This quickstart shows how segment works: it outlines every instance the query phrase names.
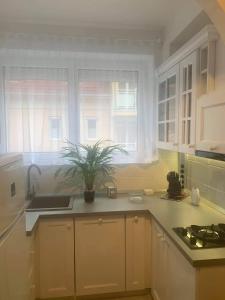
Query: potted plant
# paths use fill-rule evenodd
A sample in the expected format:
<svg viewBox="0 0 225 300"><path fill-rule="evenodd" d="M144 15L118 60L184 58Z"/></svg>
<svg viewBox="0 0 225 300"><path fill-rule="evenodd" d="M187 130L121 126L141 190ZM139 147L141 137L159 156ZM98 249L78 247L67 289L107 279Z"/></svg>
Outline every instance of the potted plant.
<svg viewBox="0 0 225 300"><path fill-rule="evenodd" d="M114 152L120 152L126 154L128 153L119 145L103 146L104 140L99 140L93 145L74 144L68 141L68 146L63 148L63 152L62 157L68 160L71 166L67 169L59 168L56 173L56 176L62 175L68 181L72 181L74 185L79 185L81 180L85 188L84 193L84 198L86 202L93 202L95 195L95 186L96 182L100 180L105 180L102 178L113 178L112 175L115 167L111 165Z"/></svg>

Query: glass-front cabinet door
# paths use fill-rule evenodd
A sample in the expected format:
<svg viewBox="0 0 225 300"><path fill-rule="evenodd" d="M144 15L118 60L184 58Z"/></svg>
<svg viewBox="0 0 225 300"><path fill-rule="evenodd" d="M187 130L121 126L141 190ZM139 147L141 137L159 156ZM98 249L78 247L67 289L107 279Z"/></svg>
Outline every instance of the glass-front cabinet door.
<svg viewBox="0 0 225 300"><path fill-rule="evenodd" d="M175 66L167 72L159 77L158 90L158 148L173 150L178 150L178 97L179 91L178 87L179 73L179 66Z"/></svg>
<svg viewBox="0 0 225 300"><path fill-rule="evenodd" d="M196 102L196 94L197 86L196 88L197 60L197 51L195 51L180 63L180 85L179 108L179 151L182 152L193 154L195 150L195 120L196 108L195 110Z"/></svg>

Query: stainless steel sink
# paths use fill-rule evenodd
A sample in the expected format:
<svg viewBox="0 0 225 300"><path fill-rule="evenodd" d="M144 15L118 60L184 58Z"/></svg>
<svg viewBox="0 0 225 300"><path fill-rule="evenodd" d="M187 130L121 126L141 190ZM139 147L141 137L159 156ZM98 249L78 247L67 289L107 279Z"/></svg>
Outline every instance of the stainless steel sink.
<svg viewBox="0 0 225 300"><path fill-rule="evenodd" d="M36 211L55 210L67 210L72 209L73 205L73 200L75 199L71 196L63 195L44 195L42 196L35 196L32 200L31 202L26 209L26 211Z"/></svg>

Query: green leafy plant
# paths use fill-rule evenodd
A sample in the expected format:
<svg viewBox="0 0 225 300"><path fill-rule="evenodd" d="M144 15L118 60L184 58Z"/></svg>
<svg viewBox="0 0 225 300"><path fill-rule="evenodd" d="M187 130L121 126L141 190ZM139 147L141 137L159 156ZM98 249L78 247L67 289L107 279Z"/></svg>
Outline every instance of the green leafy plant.
<svg viewBox="0 0 225 300"><path fill-rule="evenodd" d="M113 155L117 152L127 154L127 151L123 149L121 145L102 146L105 143L109 141L103 140L99 140L93 145L74 144L68 141L68 146L63 148L63 152L62 157L69 161L70 165L67 169L60 167L55 174L56 177L61 176L65 178L67 182L73 183L74 185L79 186L83 183L85 190L90 191L94 191L95 185L105 181L105 179L113 181L113 175L115 167L110 163L112 163Z"/></svg>

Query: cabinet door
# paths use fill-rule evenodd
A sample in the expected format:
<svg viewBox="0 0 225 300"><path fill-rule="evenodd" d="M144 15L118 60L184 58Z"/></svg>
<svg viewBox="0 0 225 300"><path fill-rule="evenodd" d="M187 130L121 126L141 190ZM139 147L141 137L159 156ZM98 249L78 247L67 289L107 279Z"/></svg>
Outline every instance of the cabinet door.
<svg viewBox="0 0 225 300"><path fill-rule="evenodd" d="M180 252L170 239L167 237L164 238L168 248L167 253L167 282L168 288L167 293L168 291L167 298L169 300L195 300L195 293L196 271L187 260Z"/></svg>
<svg viewBox="0 0 225 300"><path fill-rule="evenodd" d="M5 257L5 246L3 241L1 242L0 243L0 300L3 300L8 299L7 284L5 274L6 274Z"/></svg>
<svg viewBox="0 0 225 300"><path fill-rule="evenodd" d="M77 218L75 221L75 254L76 276L76 295L85 295L118 292L125 291L125 220L124 216L102 216L96 217L87 217Z"/></svg>
<svg viewBox="0 0 225 300"><path fill-rule="evenodd" d="M156 223L157 222L152 222L152 292L154 300L172 300L167 297L168 290L167 279L168 281L167 274L167 245L164 241L164 234L162 230Z"/></svg>
<svg viewBox="0 0 225 300"><path fill-rule="evenodd" d="M0 277L4 275L3 282L1 282L5 285L1 287L0 294L4 294L2 299L7 300L29 300L29 249L28 242L25 229L25 217L26 216L22 215L13 227L2 243L0 252L1 260L0 265L1 263L4 273Z"/></svg>
<svg viewBox="0 0 225 300"><path fill-rule="evenodd" d="M126 217L126 290L130 291L133 290L139 290L147 288L150 288L150 244L151 228L150 217L143 215L130 215Z"/></svg>
<svg viewBox="0 0 225 300"><path fill-rule="evenodd" d="M38 229L39 241L39 246L40 288L40 297L41 299L53 297L59 297L74 296L74 243L73 222L73 218L49 218L40 220Z"/></svg>
<svg viewBox="0 0 225 300"><path fill-rule="evenodd" d="M195 131L196 109L196 103L197 81L197 51L195 51L180 63L180 89L179 112L179 151L182 152L189 153L193 154L195 150Z"/></svg>
<svg viewBox="0 0 225 300"><path fill-rule="evenodd" d="M197 150L208 151L218 153L225 153L225 123L224 119L225 113L225 98L224 96L225 92L225 88L220 90L216 90L210 93L199 98L197 102Z"/></svg>
<svg viewBox="0 0 225 300"><path fill-rule="evenodd" d="M179 87L178 89L179 83L179 66L175 66L163 75L159 77L158 90L158 147L163 149L176 150L178 149L178 103Z"/></svg>

